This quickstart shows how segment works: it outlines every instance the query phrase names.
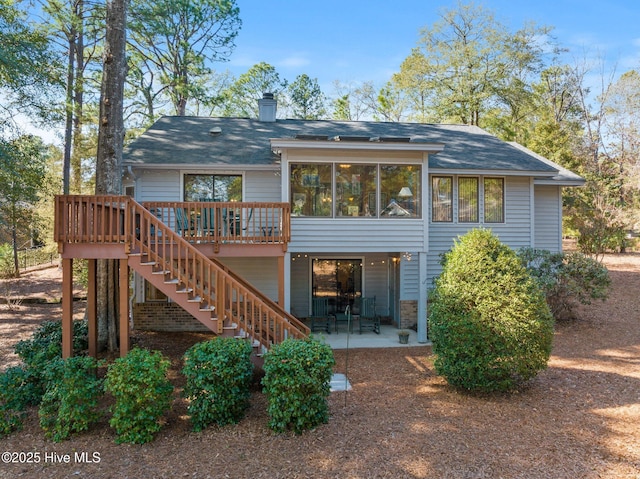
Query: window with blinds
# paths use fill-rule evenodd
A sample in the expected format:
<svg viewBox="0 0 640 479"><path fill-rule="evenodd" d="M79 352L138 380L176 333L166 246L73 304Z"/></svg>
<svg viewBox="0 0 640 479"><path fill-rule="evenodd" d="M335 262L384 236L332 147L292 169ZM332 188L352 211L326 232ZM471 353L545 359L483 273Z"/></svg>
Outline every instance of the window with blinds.
<svg viewBox="0 0 640 479"><path fill-rule="evenodd" d="M475 223L479 222L479 179L476 177L460 177L458 180L458 221L465 223Z"/></svg>
<svg viewBox="0 0 640 479"><path fill-rule="evenodd" d="M492 178L486 177L484 180L484 219L485 223L500 223L504 222L504 178Z"/></svg>
<svg viewBox="0 0 640 479"><path fill-rule="evenodd" d="M432 176L432 222L453 222L453 217L452 199L453 197L453 177L437 176Z"/></svg>
<svg viewBox="0 0 640 479"><path fill-rule="evenodd" d="M431 222L481 223L505 223L504 193L505 187L504 178L493 177L471 176L431 176ZM453 205L455 200L457 207L454 211ZM456 189L453 188L455 178Z"/></svg>

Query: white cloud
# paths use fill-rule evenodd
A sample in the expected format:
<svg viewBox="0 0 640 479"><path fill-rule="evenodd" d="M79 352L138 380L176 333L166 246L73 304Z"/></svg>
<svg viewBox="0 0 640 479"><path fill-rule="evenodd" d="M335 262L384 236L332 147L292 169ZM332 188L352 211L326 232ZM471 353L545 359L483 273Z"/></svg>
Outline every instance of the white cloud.
<svg viewBox="0 0 640 479"><path fill-rule="evenodd" d="M277 62L277 66L285 68L298 68L306 66L312 63L311 61L303 55L292 55L282 59Z"/></svg>

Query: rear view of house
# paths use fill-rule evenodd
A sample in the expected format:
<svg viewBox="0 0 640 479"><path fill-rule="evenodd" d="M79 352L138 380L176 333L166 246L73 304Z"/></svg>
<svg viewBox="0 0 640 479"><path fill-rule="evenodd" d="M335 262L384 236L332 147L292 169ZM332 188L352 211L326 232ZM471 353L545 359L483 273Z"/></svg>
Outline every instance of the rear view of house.
<svg viewBox="0 0 640 479"><path fill-rule="evenodd" d="M134 271L133 327L163 330L213 329L194 310L215 309L222 328L259 329L270 328L246 323L256 307L266 305L282 316L284 325L313 316L321 305L332 318L348 308L358 316L366 303L374 305L376 316L401 328L417 325L418 341L427 342L427 292L433 277L439 273L439 256L450 248L456 237L475 227L489 228L513 248L529 246L557 251L561 249L562 187L582 185L582 178L516 144L508 144L474 126L402 123L276 120L276 103L270 94L260 100L260 119L181 117L163 117L125 149L124 193L140 208L131 213L131 234L137 237L127 257ZM198 293L179 276L190 267L169 274L140 250L147 247L157 256L159 246L142 246L145 241L160 245L169 235L173 238L163 255L171 254L167 268L187 253L201 255L244 287L243 293L228 285L224 298L214 284L221 276L189 269ZM143 264L151 265L145 274Z"/></svg>

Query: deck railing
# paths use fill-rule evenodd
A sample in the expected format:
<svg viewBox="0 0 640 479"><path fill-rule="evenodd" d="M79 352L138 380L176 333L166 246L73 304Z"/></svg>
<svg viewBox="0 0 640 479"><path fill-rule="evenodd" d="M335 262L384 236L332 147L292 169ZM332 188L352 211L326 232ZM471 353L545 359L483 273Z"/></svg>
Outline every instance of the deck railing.
<svg viewBox="0 0 640 479"><path fill-rule="evenodd" d="M175 209L181 209L186 215L195 214L193 225L197 225L197 213L204 214L205 206L220 215L223 223L218 223L220 231L214 231L209 241L251 241L264 240L283 241L288 235L288 211L282 204L242 203L198 204L170 203L147 203L148 209L128 197L118 196L56 196L56 209L55 238L59 243L124 244L126 250L145 257L145 261L176 283L177 287L201 303L203 309L210 309L218 318L217 334L222 334L224 326L234 326L236 330L258 341L267 348L289 337L302 338L309 333L308 327L216 259L207 258L190 241L196 238L204 240L204 234L193 237L180 230L182 235L166 224L165 220L175 220ZM223 207L237 221L239 215L241 231L249 232L239 239L224 230ZM253 233L256 228L268 228L270 224L277 225L278 231L266 231L266 238ZM250 219L247 210L254 209ZM269 224L266 219L278 221Z"/></svg>
<svg viewBox="0 0 640 479"><path fill-rule="evenodd" d="M290 207L289 203L241 202L144 202L143 206L150 211L187 240L196 243L233 244L252 244L261 243L286 245L290 239Z"/></svg>
<svg viewBox="0 0 640 479"><path fill-rule="evenodd" d="M227 244L251 245L260 244L282 244L285 248L290 240L290 207L289 203L243 202L146 202L142 205L165 224L188 241L199 244L211 243L216 245ZM136 223L132 225L130 216L125 218L125 204L129 198L121 196L59 196L61 200L56 202L56 214L55 235L56 241L66 243L78 243L125 242L132 231L143 229L139 218L135 218ZM131 230L125 231L126 226Z"/></svg>

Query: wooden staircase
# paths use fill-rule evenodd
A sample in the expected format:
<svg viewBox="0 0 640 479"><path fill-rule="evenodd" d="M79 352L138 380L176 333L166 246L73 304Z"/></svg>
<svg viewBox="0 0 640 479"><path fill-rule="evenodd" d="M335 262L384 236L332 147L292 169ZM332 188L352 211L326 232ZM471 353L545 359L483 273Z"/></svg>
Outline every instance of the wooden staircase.
<svg viewBox="0 0 640 479"><path fill-rule="evenodd" d="M87 246L94 245L103 248L119 245L127 256L129 266L217 335L247 338L262 352L288 338L304 338L310 333L307 326L215 258L208 258L199 249L169 227L157 216L129 197L121 196L57 196L56 201L56 238L62 250L67 245L82 245L82 257L87 257Z"/></svg>

